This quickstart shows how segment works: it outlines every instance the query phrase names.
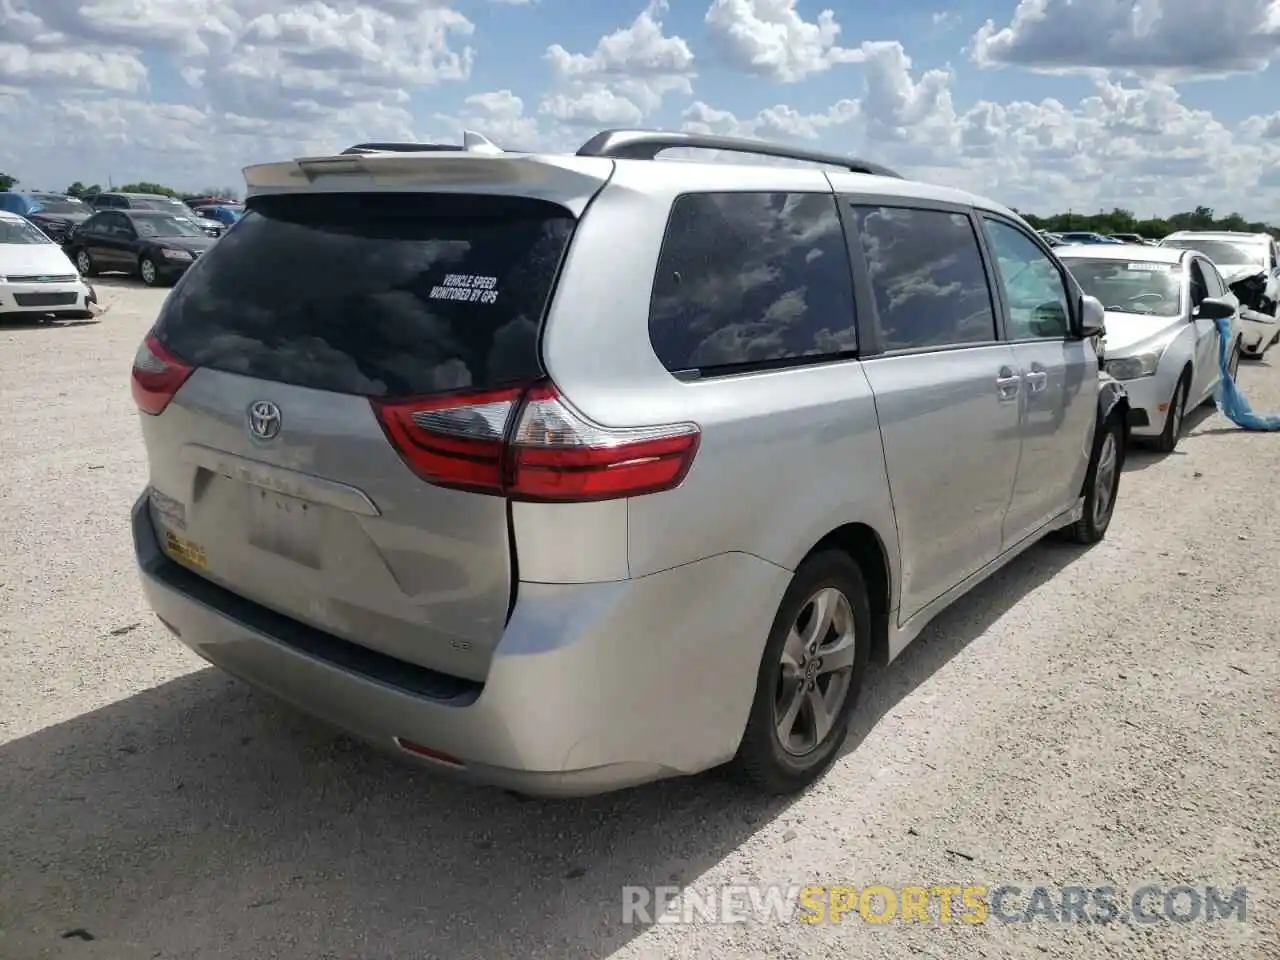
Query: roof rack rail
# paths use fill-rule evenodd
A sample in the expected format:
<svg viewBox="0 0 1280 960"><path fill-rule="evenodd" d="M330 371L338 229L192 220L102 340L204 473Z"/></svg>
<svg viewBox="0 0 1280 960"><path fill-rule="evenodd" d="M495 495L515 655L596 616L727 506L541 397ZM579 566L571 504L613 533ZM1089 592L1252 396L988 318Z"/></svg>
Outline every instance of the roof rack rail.
<svg viewBox="0 0 1280 960"><path fill-rule="evenodd" d="M354 145L344 150L341 155L357 155L380 152L435 152L439 151L462 152L461 151L489 154L500 154L504 152L481 134L464 129L462 145L449 144L406 142L367 142Z"/></svg>
<svg viewBox="0 0 1280 960"><path fill-rule="evenodd" d="M682 132L670 132L651 130L612 129L599 132L576 151L578 156L653 160L663 151L682 148L716 150L782 158L840 167L858 173L901 179L902 175L882 165L857 158L770 142L742 138Z"/></svg>

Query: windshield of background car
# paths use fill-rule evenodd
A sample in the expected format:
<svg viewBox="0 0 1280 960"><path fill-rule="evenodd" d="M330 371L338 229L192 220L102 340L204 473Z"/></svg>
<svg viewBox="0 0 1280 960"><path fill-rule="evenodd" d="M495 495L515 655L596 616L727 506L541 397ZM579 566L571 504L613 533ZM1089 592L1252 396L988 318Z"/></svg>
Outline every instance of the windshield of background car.
<svg viewBox="0 0 1280 960"><path fill-rule="evenodd" d="M139 237L144 238L203 238L207 235L195 225L190 219L173 216L141 216L132 218Z"/></svg>
<svg viewBox="0 0 1280 960"><path fill-rule="evenodd" d="M11 220L7 219L0 219L0 244L46 244L54 242L37 227L28 221Z"/></svg>
<svg viewBox="0 0 1280 960"><path fill-rule="evenodd" d="M464 389L483 389L527 381L542 373L537 339L575 220L564 208L541 200L488 195L342 194L325 196L266 196L253 199L248 213L197 262L165 302L155 333L164 345L188 363L284 383L363 396L412 396Z"/></svg>
<svg viewBox="0 0 1280 960"><path fill-rule="evenodd" d="M81 201L73 199L38 200L32 212L55 214L83 214L87 215L91 212L91 208Z"/></svg>
<svg viewBox="0 0 1280 960"><path fill-rule="evenodd" d="M1267 263L1267 244L1254 241L1200 238L1190 237L1169 239L1162 242L1161 246L1200 251L1217 265L1229 267L1242 266L1256 266L1261 267Z"/></svg>
<svg viewBox="0 0 1280 960"><path fill-rule="evenodd" d="M1085 293L1098 299L1107 311L1152 316L1175 317L1180 315L1183 269L1180 264L1145 261L1129 261L1105 259L1067 258L1064 263Z"/></svg>

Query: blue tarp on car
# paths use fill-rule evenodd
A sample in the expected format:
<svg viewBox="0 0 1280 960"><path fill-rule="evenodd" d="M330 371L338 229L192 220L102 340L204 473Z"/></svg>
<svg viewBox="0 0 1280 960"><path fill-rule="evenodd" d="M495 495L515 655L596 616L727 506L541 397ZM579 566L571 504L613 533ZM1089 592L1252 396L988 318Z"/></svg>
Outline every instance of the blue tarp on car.
<svg viewBox="0 0 1280 960"><path fill-rule="evenodd" d="M1258 431L1280 431L1280 414L1256 414L1241 392L1231 375L1229 361L1231 332L1229 319L1217 319L1216 324L1219 334L1219 360L1221 377L1215 392L1215 400L1218 410L1235 424L1245 430Z"/></svg>

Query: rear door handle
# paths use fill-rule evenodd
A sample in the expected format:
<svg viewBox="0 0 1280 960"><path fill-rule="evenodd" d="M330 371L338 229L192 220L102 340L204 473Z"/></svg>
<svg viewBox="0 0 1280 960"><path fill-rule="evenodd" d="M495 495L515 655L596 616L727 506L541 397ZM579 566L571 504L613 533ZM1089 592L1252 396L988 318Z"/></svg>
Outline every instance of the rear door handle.
<svg viewBox="0 0 1280 960"><path fill-rule="evenodd" d="M1029 371L1025 376L1026 381L1028 385L1029 392L1034 393L1044 392L1047 384L1048 372L1039 364L1033 363Z"/></svg>
<svg viewBox="0 0 1280 960"><path fill-rule="evenodd" d="M1020 375L1016 374L1011 368L1006 366L1001 368L996 380L998 396L1001 401L1013 400L1018 396L1022 379Z"/></svg>

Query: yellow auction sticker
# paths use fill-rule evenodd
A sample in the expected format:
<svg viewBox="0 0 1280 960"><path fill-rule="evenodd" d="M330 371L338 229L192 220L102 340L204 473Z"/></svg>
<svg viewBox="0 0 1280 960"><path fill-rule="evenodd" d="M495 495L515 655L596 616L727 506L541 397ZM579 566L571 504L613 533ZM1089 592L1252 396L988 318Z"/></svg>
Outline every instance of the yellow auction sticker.
<svg viewBox="0 0 1280 960"><path fill-rule="evenodd" d="M202 569L207 568L207 557L203 547L191 541L181 538L170 532L166 531L166 547L171 556L192 566Z"/></svg>

